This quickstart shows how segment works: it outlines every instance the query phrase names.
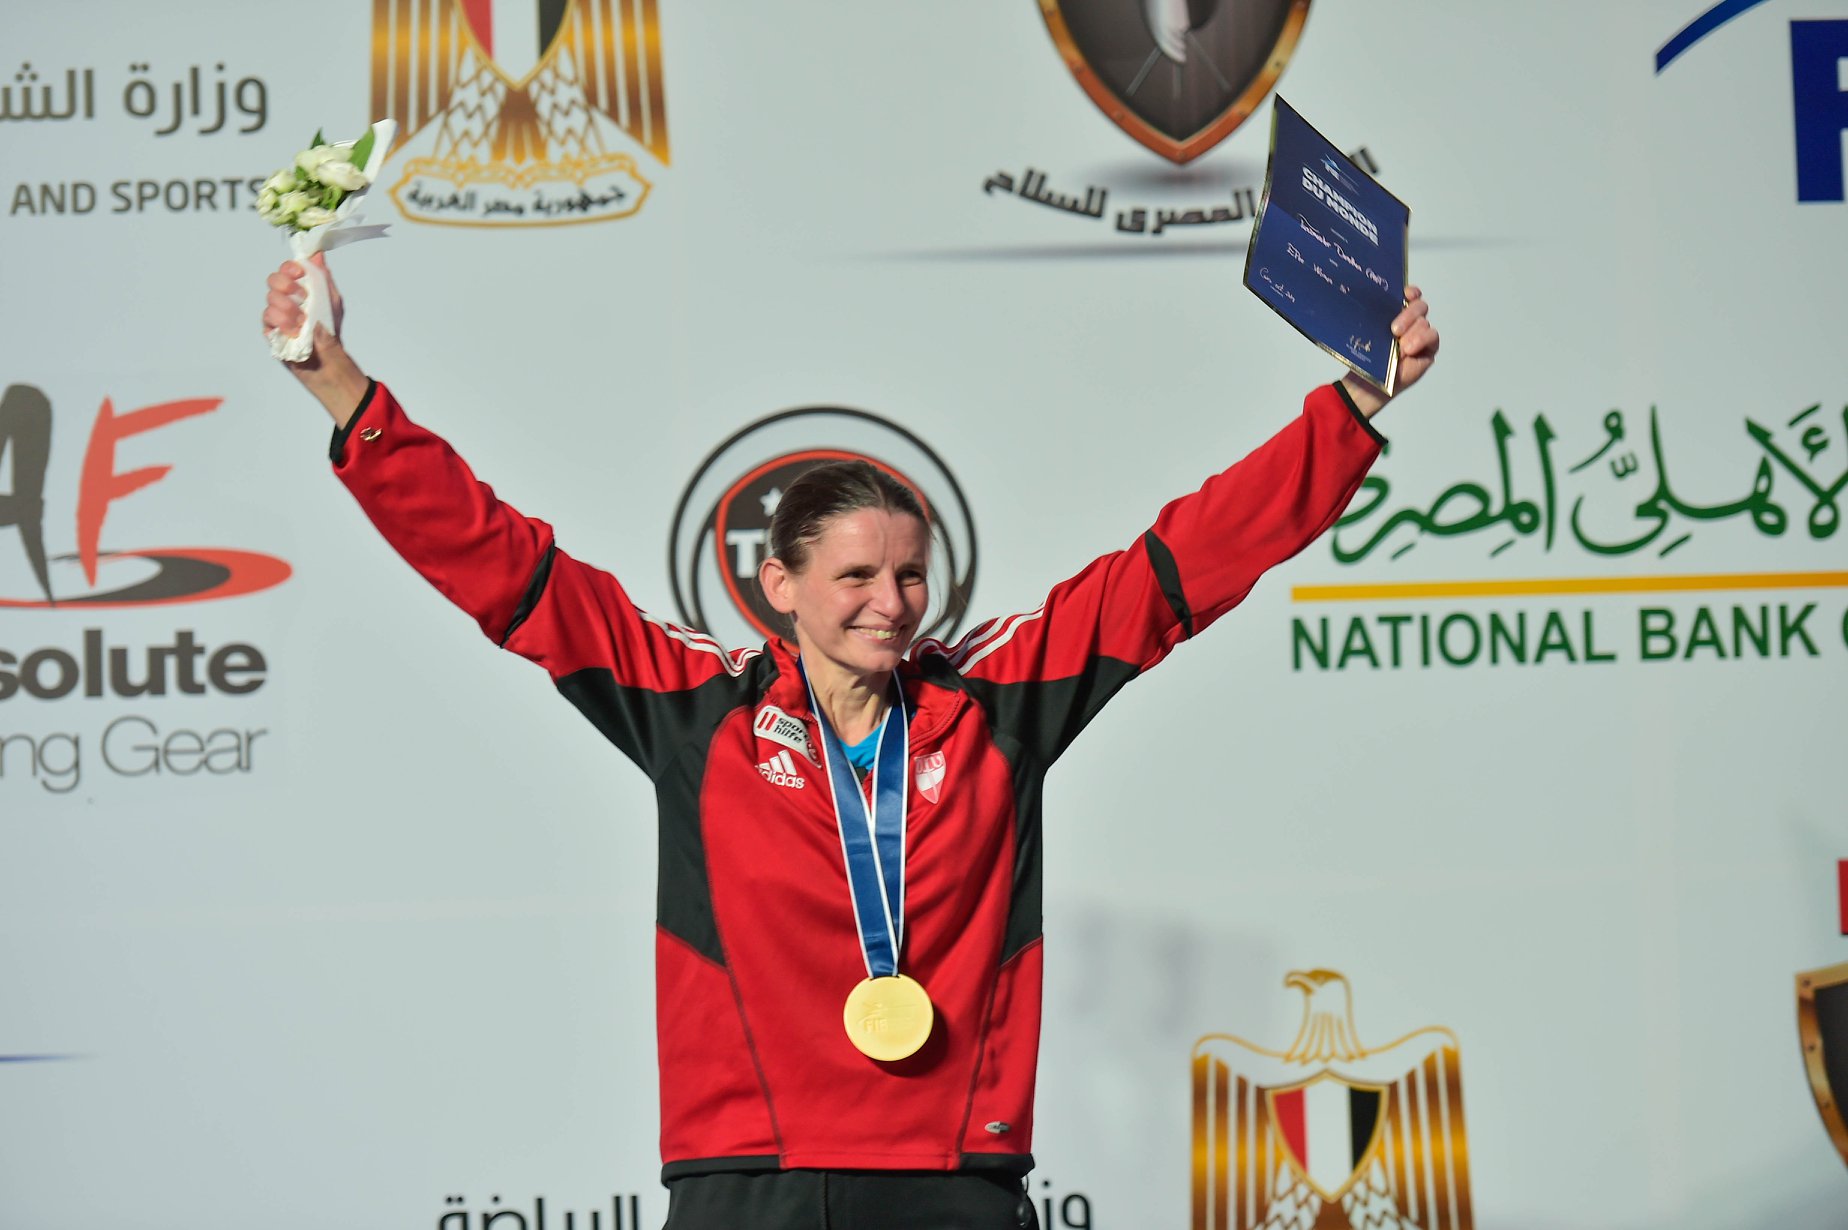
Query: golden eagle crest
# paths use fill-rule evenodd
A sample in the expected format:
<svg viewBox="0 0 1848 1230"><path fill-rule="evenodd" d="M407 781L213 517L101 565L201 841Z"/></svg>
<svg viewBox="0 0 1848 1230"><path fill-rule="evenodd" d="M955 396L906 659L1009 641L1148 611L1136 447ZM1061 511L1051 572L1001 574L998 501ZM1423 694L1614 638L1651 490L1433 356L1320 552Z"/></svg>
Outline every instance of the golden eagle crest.
<svg viewBox="0 0 1848 1230"><path fill-rule="evenodd" d="M398 118L400 135L391 153L408 146L411 155L390 194L408 220L478 226L581 223L631 216L639 210L651 186L638 155L665 166L669 156L656 0L373 0L372 114Z"/></svg>
<svg viewBox="0 0 1848 1230"><path fill-rule="evenodd" d="M1321 969L1289 974L1284 983L1305 993L1303 1024L1290 1048L1280 1053L1221 1033L1197 1041L1193 1058L1193 1230L1471 1230L1473 1224L1457 1039L1442 1027L1422 1028L1382 1048L1363 1047L1354 1028L1350 987L1342 974Z"/></svg>

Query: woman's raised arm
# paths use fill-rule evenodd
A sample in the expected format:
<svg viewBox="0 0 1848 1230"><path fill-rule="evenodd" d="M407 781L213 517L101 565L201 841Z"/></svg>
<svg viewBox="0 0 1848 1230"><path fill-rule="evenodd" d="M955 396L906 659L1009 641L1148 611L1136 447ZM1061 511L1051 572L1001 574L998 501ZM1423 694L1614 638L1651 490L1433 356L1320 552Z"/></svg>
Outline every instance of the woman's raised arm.
<svg viewBox="0 0 1848 1230"><path fill-rule="evenodd" d="M317 324L312 352L305 361L284 364L321 403L339 427L344 427L359 408L370 384L367 376L346 352L337 332L332 335ZM265 334L279 330L292 336L300 330L304 317L301 304L305 291L301 283L305 270L294 260L285 262L267 278L268 291L262 321ZM319 253L309 258L325 274L337 331L343 318L343 302L322 257Z"/></svg>

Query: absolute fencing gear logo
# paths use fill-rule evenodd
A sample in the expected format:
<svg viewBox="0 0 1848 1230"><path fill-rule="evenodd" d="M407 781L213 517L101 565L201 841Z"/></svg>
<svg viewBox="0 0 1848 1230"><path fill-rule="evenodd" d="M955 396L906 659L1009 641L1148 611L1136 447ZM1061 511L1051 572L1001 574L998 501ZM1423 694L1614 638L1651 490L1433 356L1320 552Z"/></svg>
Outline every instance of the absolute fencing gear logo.
<svg viewBox="0 0 1848 1230"><path fill-rule="evenodd" d="M117 447L121 441L218 409L222 398L194 398L163 402L118 414L111 399L104 399L93 423L81 470L75 508L75 552L47 555L45 486L49 468L53 420L50 399L37 387L14 383L0 395L0 463L11 457L11 490L0 494L0 529L17 529L36 595L0 592L0 608L119 608L203 601L252 593L275 586L291 576L290 565L275 556L220 547L174 547L104 550L101 545L105 523L113 504L166 478L174 466L160 465L118 472ZM75 563L77 571L56 567Z"/></svg>
<svg viewBox="0 0 1848 1230"><path fill-rule="evenodd" d="M86 768L100 762L104 777L120 779L244 775L255 771L255 744L272 733L248 712L214 721L189 708L184 719L166 705L205 696L240 703L267 683L270 665L256 644L207 638L186 627L164 635L126 626L68 628L64 645L21 645L10 636L0 648L0 786L32 778L49 794L85 799ZM104 550L106 522L116 504L163 481L175 467L167 463L120 471L117 444L216 411L222 398L193 398L162 402L119 413L106 397L93 421L79 476L75 502L75 552L49 554L47 520L53 420L51 400L37 387L14 383L0 395L0 473L11 472L11 489L0 493L0 544L19 533L20 555L0 550L0 608L86 613L188 603L252 594L290 578L290 564L267 554L221 547L168 547ZM84 719L99 723L91 730L69 724L70 708L39 710L36 703L82 702ZM135 700L145 712L110 715L109 710L121 700ZM49 730L31 714L63 714ZM16 615L6 630L19 634L25 625Z"/></svg>
<svg viewBox="0 0 1848 1230"><path fill-rule="evenodd" d="M1345 977L1329 969L1290 973L1284 983L1305 994L1304 1020L1295 1041L1282 1053L1221 1033L1199 1039L1193 1055L1193 1230L1252 1230L1263 1225L1338 1228L1418 1227L1422 1230L1469 1230L1473 1226L1458 1041L1447 1028L1422 1028L1381 1049L1363 1047L1354 1028L1350 987Z"/></svg>
<svg viewBox="0 0 1848 1230"><path fill-rule="evenodd" d="M640 210L652 186L647 174L669 162L660 32L654 0L376 0L374 14L371 113L400 120L400 136L392 151L411 155L390 194L408 220L466 226L555 225L630 217Z"/></svg>
<svg viewBox="0 0 1848 1230"><path fill-rule="evenodd" d="M1238 128L1274 87L1296 47L1309 11L1308 0L1042 0L1039 4L1057 50L1083 90L1113 123L1141 144L1176 163L1186 164L1206 153Z"/></svg>
<svg viewBox="0 0 1848 1230"><path fill-rule="evenodd" d="M975 581L976 541L973 520L960 487L942 459L917 436L874 414L849 408L811 407L779 412L747 426L720 444L697 468L676 508L670 529L669 569L680 620L731 647L756 644L789 631L761 594L756 575L767 552L769 522L784 489L809 467L826 460L865 459L912 489L933 521L932 606L919 635L950 640L967 612Z"/></svg>

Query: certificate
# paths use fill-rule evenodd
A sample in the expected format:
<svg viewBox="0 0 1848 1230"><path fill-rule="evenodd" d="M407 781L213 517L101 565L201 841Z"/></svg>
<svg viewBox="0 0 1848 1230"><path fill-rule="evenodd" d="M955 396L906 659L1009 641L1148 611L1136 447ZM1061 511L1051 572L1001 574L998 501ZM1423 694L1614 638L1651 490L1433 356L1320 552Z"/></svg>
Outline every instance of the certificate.
<svg viewBox="0 0 1848 1230"><path fill-rule="evenodd" d="M1271 148L1264 195L1248 250L1243 281L1254 293L1312 341L1388 394L1395 392L1399 350L1390 325L1404 305L1410 209L1360 169L1279 97L1274 102Z"/></svg>

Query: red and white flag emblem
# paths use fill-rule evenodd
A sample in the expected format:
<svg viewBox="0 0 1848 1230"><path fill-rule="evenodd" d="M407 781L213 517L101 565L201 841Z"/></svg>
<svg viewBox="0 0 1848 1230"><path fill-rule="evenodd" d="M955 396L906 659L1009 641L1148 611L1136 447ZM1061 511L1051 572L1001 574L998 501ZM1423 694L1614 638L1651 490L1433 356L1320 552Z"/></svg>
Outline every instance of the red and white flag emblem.
<svg viewBox="0 0 1848 1230"><path fill-rule="evenodd" d="M545 58L564 25L568 5L544 0L461 0L462 13L476 41L491 61L513 82L522 83L531 76Z"/></svg>
<svg viewBox="0 0 1848 1230"><path fill-rule="evenodd" d="M927 800L933 804L938 801L940 790L945 774L945 755L941 752L935 752L917 758L915 762L915 779L919 793Z"/></svg>

